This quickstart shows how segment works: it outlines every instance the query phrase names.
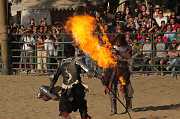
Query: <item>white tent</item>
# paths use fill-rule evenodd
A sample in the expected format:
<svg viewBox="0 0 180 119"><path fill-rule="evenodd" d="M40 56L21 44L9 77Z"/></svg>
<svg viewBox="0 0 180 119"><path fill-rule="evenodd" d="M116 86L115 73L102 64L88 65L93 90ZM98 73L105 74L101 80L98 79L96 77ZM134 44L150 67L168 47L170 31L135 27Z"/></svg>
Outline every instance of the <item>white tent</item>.
<svg viewBox="0 0 180 119"><path fill-rule="evenodd" d="M12 12L12 16L16 16L17 12L17 11L21 11L21 23L24 25L28 24L29 20L28 19L33 17L33 19L34 17L37 24L39 19L43 17L44 17L48 20L47 21L49 25L51 23L50 12L48 10L53 8L62 9L67 9L72 8L74 9L80 6L84 5L84 2L79 2L83 0L21 0L21 2L13 2L12 9L11 7ZM89 1L94 3L95 4L99 4L107 0L89 0Z"/></svg>
<svg viewBox="0 0 180 119"><path fill-rule="evenodd" d="M12 10L16 11L20 11L28 9L47 9L52 8L63 9L72 8L76 8L76 7L84 4L84 2L79 2L82 0L20 0L22 1L18 3L14 2L12 8ZM99 4L106 1L107 0L88 0L88 1Z"/></svg>
<svg viewBox="0 0 180 119"><path fill-rule="evenodd" d="M12 9L11 7L12 12L12 16L16 16L17 12L17 11L21 11L21 24L25 26L29 24L29 19L34 17L36 24L39 24L39 19L43 18L42 17L46 18L47 23L50 24L51 24L51 20L50 13L49 9L53 8L62 9L74 8L83 3L78 2L78 0L21 0L21 2L13 2Z"/></svg>

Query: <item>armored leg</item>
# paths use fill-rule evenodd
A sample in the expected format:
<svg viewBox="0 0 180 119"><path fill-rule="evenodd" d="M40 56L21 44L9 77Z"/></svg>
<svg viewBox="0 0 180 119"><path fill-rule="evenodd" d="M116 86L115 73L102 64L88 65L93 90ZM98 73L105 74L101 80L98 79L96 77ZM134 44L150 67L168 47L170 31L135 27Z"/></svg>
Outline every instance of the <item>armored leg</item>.
<svg viewBox="0 0 180 119"><path fill-rule="evenodd" d="M125 97L126 103L126 108L127 110L132 109L132 98L130 97Z"/></svg>
<svg viewBox="0 0 180 119"><path fill-rule="evenodd" d="M79 106L79 110L81 117L81 119L90 119L92 118L88 115L87 110L87 101L84 99L82 99Z"/></svg>
<svg viewBox="0 0 180 119"><path fill-rule="evenodd" d="M127 85L126 83L125 90L125 95L126 107L127 111L128 110L132 109L132 102L133 94L134 92L130 82L130 80Z"/></svg>
<svg viewBox="0 0 180 119"><path fill-rule="evenodd" d="M118 84L112 84L112 92L110 92L110 96L111 106L111 110L112 114L117 114L117 99L116 98L118 90L117 85Z"/></svg>

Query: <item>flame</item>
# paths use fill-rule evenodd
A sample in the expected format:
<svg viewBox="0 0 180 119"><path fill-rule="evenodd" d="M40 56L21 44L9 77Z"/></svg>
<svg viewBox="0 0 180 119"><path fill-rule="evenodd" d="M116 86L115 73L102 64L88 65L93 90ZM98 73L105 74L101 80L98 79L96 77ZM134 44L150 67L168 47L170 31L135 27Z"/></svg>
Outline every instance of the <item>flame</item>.
<svg viewBox="0 0 180 119"><path fill-rule="evenodd" d="M97 25L96 20L94 17L87 15L84 15L80 16L76 16L70 17L65 26L67 31L71 32L73 37L73 39L75 42L79 47L81 49L90 56L93 60L97 61L98 66L105 68L112 67L116 65L116 61L111 51L111 45L107 36L104 31L102 26L100 26L101 28L100 27L102 34L102 39L105 44L101 45L99 44L99 40L97 35L95 35L96 23Z"/></svg>
<svg viewBox="0 0 180 119"><path fill-rule="evenodd" d="M109 39L108 36L104 33L106 32L101 24L99 24L101 32L102 32L102 39L105 46L106 47L108 48L112 48L111 45L110 41L109 43Z"/></svg>
<svg viewBox="0 0 180 119"><path fill-rule="evenodd" d="M123 77L124 76L119 76L119 80L121 85L123 86L127 84L126 83Z"/></svg>
<svg viewBox="0 0 180 119"><path fill-rule="evenodd" d="M118 81L119 79L120 85L120 90L123 94L124 92L124 87L126 84L125 80L123 76L119 76Z"/></svg>

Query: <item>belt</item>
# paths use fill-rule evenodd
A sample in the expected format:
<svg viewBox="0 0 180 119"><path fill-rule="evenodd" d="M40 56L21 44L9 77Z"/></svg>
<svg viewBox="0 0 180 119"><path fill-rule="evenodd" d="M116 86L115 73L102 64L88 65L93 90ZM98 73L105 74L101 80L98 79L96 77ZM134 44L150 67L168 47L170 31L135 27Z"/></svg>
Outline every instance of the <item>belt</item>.
<svg viewBox="0 0 180 119"><path fill-rule="evenodd" d="M62 86L60 86L64 89L68 89L72 88L74 84L78 84L79 82L77 79L76 81L69 85L67 85L63 83L62 82Z"/></svg>

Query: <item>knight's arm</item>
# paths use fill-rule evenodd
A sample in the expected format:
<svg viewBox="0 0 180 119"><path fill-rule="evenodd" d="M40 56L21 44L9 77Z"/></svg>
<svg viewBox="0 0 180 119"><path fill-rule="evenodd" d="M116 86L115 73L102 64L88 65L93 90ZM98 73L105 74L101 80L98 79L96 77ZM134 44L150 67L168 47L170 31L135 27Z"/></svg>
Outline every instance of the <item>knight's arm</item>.
<svg viewBox="0 0 180 119"><path fill-rule="evenodd" d="M63 67L62 63L58 68L53 76L53 77L50 83L50 89L52 89L56 83L58 79L62 72L62 65Z"/></svg>
<svg viewBox="0 0 180 119"><path fill-rule="evenodd" d="M82 58L78 58L77 60L76 58L76 64L80 66L87 74L88 72L88 75L93 76L95 76L95 72L92 71L92 69L90 69L87 65L83 63Z"/></svg>
<svg viewBox="0 0 180 119"><path fill-rule="evenodd" d="M76 62L76 64L80 66L83 70L87 72L87 73L91 71L90 70L83 62L82 59L77 59Z"/></svg>

